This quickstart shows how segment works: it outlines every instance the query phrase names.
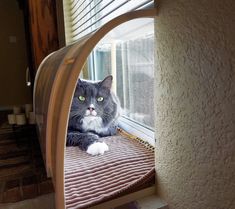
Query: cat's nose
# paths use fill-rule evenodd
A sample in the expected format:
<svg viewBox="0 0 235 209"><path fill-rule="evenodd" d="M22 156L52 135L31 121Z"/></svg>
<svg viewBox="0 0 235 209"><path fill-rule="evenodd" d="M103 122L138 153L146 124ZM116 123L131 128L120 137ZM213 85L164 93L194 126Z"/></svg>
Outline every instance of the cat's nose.
<svg viewBox="0 0 235 209"><path fill-rule="evenodd" d="M96 109L93 107L88 107L87 109L92 112L92 111Z"/></svg>
<svg viewBox="0 0 235 209"><path fill-rule="evenodd" d="M95 106L92 104L91 103L87 109L91 112L94 110L95 110Z"/></svg>

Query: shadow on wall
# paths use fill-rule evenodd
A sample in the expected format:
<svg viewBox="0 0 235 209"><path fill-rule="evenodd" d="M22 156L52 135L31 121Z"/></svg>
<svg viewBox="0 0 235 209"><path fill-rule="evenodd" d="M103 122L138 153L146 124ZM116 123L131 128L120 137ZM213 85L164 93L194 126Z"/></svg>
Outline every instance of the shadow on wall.
<svg viewBox="0 0 235 209"><path fill-rule="evenodd" d="M5 29L0 31L0 43L1 47L0 54L0 93L0 109L11 106L15 104L22 105L20 104L31 103L31 92L30 88L26 86L25 77L27 65L26 46L25 38L24 23L23 12L19 8L17 1L0 0L0 5L0 23L1 27Z"/></svg>

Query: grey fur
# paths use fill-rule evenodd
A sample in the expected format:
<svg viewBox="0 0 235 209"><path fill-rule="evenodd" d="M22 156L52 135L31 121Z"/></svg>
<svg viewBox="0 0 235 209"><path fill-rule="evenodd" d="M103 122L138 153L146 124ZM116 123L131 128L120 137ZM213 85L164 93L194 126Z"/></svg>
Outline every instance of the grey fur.
<svg viewBox="0 0 235 209"><path fill-rule="evenodd" d="M118 121L117 120L120 113L120 106L118 98L113 94L111 90L112 80L112 76L107 76L104 80L99 82L95 82L84 80L79 79L74 95L71 107L68 129L67 140L67 146L79 146L83 150L87 150L90 145L98 141L100 137L115 135ZM85 129L83 122L85 117L87 117L85 114L91 104L94 105L94 108L97 114L96 117L102 118L101 127L96 127L92 129ZM105 98L101 102L97 101L97 98L101 96L101 97ZM85 97L85 101L80 101L79 96Z"/></svg>

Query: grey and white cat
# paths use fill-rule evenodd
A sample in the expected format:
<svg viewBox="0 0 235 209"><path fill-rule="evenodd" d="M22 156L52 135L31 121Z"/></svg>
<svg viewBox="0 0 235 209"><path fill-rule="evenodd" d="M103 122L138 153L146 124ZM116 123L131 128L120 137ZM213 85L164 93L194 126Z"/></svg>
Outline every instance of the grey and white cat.
<svg viewBox="0 0 235 209"><path fill-rule="evenodd" d="M108 76L102 81L96 82L92 81L84 80L79 79L74 95L72 103L71 108L69 119L68 131L67 138L67 146L77 146L81 149L92 155L104 154L104 152L109 150L108 146L103 142L99 141L100 137L115 135L118 123L117 119L118 119L120 112L120 104L118 98L111 90L113 76Z"/></svg>

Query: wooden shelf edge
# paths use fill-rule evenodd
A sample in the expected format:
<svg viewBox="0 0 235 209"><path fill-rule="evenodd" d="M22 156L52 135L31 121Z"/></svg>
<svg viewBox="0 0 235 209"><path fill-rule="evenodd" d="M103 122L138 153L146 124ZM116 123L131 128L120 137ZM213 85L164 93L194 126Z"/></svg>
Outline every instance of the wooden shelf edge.
<svg viewBox="0 0 235 209"><path fill-rule="evenodd" d="M138 205L141 209L168 209L168 208L167 204L158 197L157 198L156 191L156 186L152 186L150 187L124 196L105 202L92 207L87 208L90 209L108 209L118 207L118 206L126 204L133 201L136 201Z"/></svg>

